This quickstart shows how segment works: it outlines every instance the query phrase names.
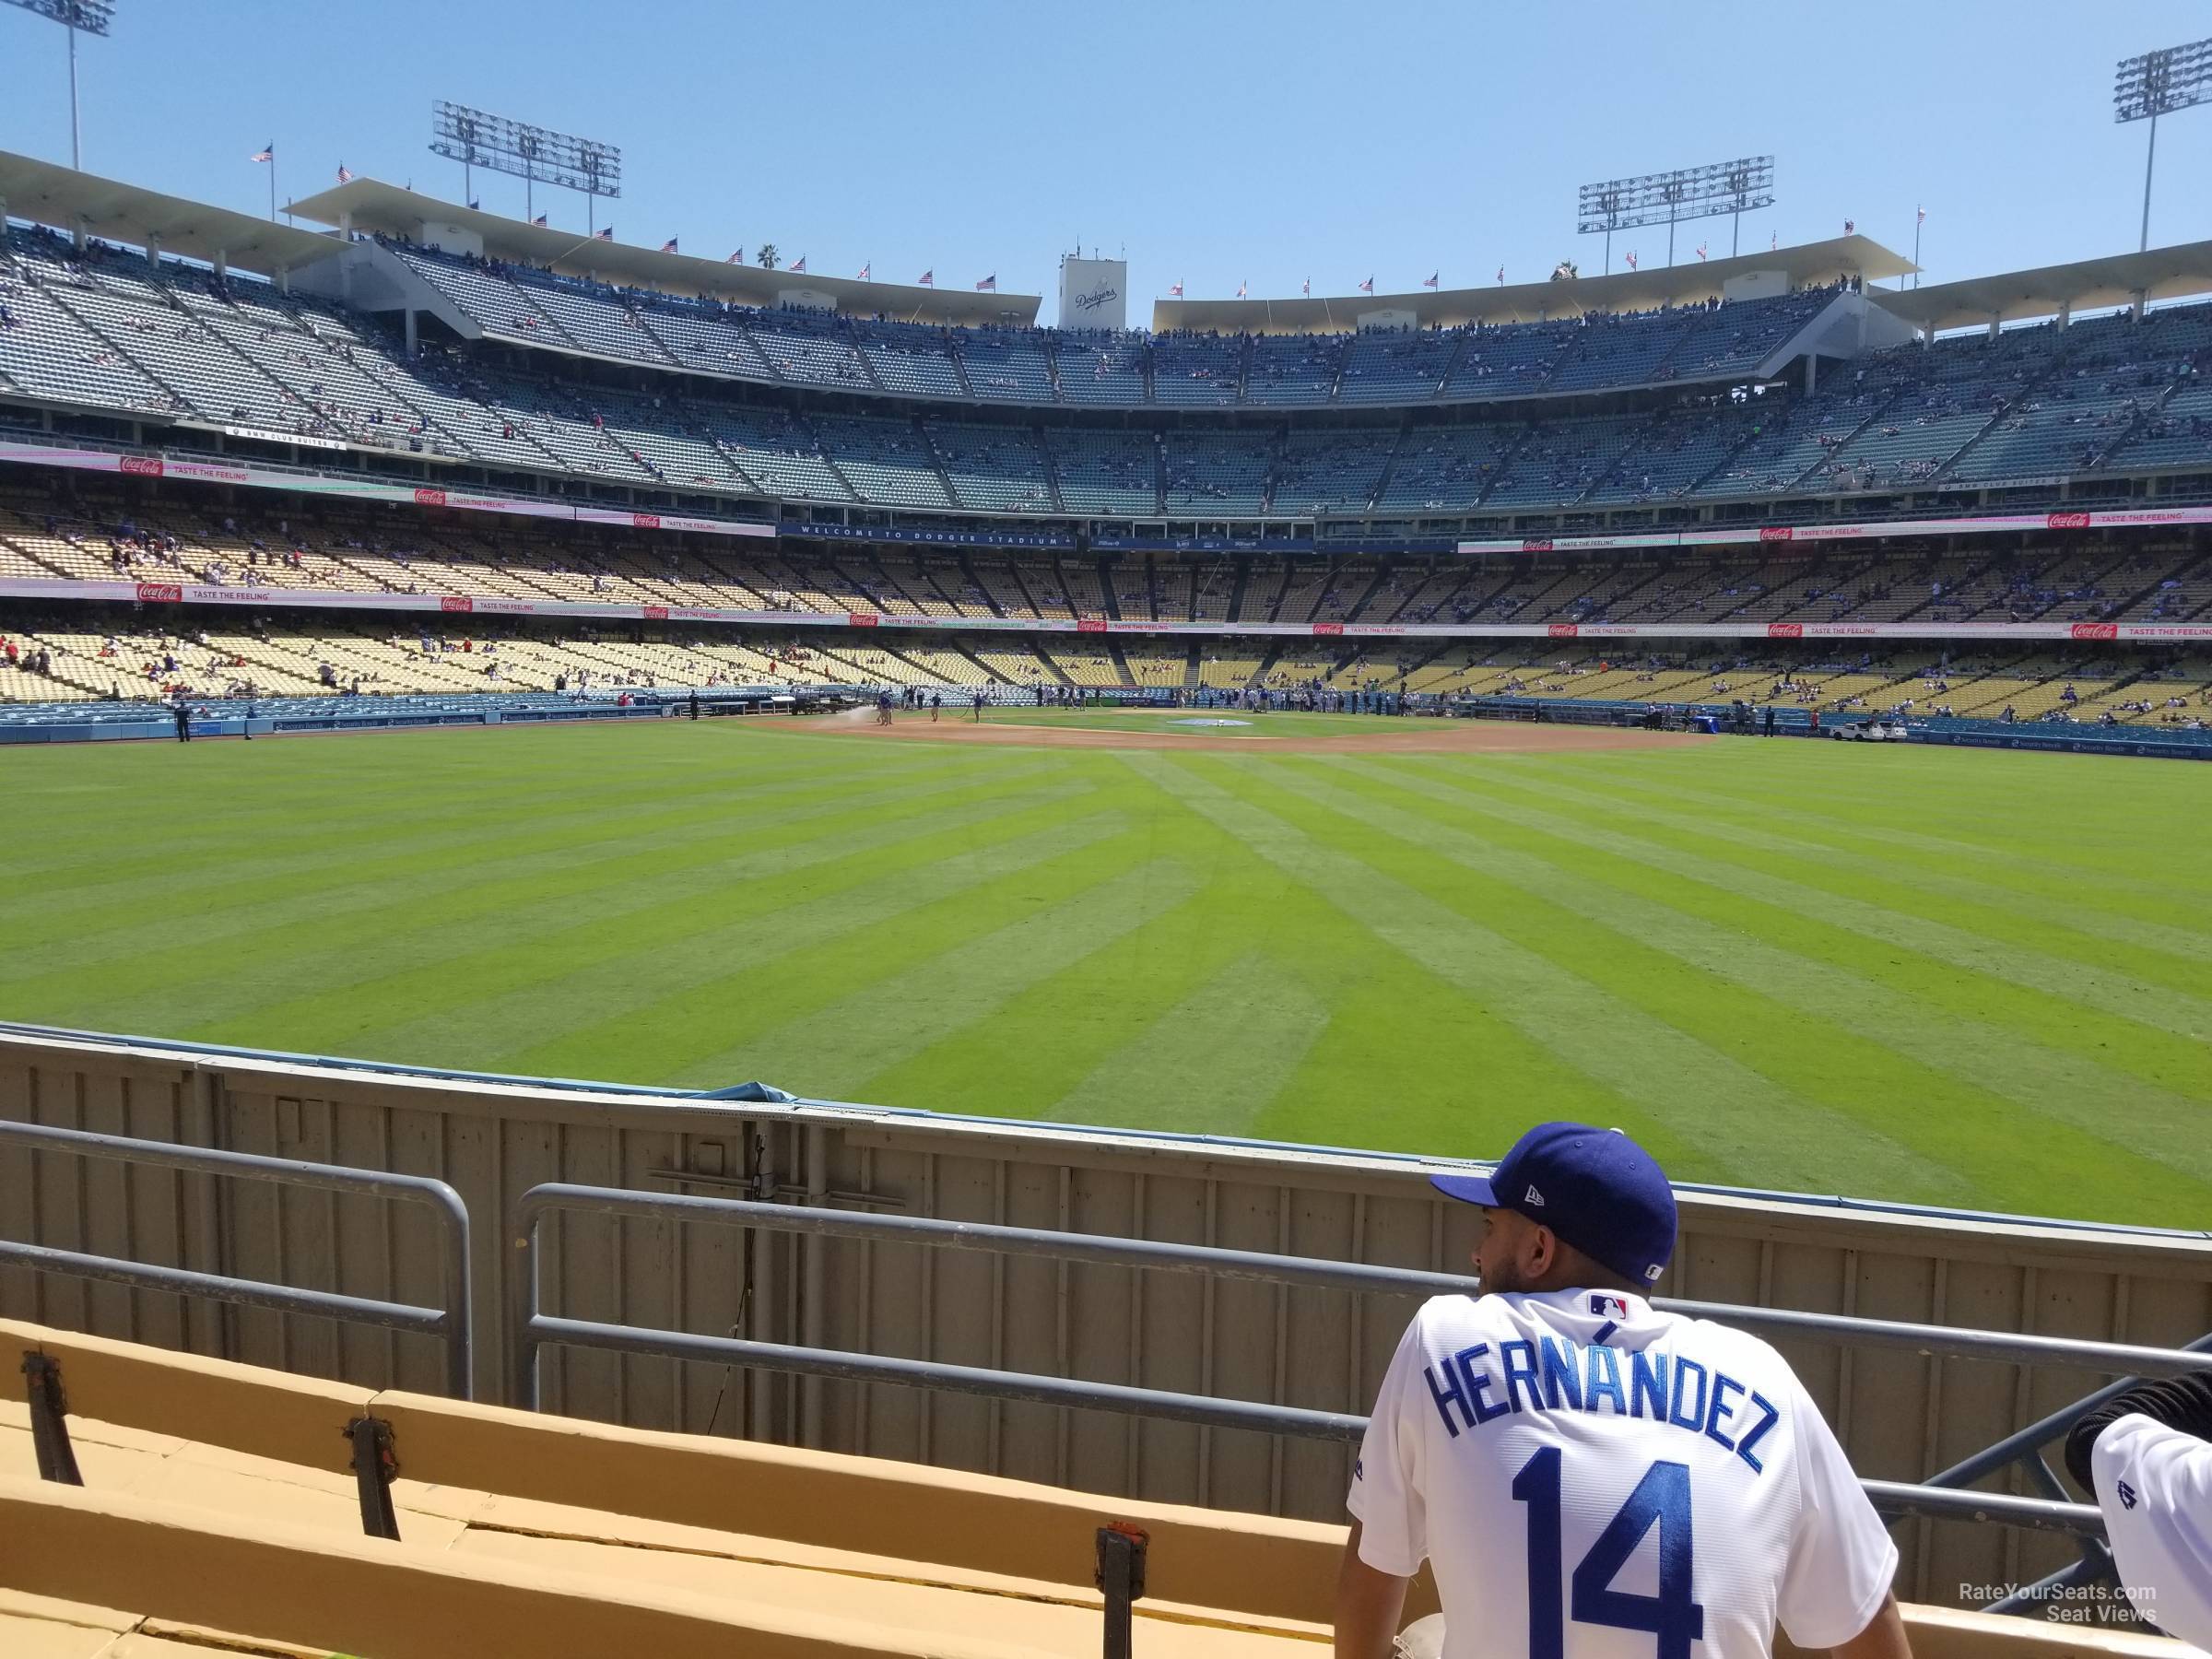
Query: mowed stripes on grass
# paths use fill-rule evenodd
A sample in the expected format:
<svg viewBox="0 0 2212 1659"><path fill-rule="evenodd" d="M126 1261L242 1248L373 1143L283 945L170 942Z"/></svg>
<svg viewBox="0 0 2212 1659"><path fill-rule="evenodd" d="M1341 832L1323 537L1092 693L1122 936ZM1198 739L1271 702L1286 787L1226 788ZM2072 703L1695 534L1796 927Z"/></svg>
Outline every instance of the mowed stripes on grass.
<svg viewBox="0 0 2212 1659"><path fill-rule="evenodd" d="M2077 758L1740 740L1643 751L1491 757L1156 751L881 743L778 725L717 723L0 752L16 832L0 856L0 1018L462 1067L708 1088L758 1076L798 1092L952 1111L1459 1154L1495 1153L1534 1118L1580 1116L1637 1132L1685 1179L2190 1227L2212 1214L2212 860L2196 830L2212 797L2212 768Z"/></svg>

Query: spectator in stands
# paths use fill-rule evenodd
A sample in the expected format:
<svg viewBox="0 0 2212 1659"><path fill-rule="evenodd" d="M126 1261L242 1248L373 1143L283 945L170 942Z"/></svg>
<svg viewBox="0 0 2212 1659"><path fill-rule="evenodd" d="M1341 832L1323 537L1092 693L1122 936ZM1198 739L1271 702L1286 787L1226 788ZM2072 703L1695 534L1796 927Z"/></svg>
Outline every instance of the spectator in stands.
<svg viewBox="0 0 2212 1659"><path fill-rule="evenodd" d="M1456 1653L1527 1651L1562 1659L1614 1651L1627 1623L1613 1603L1677 1622L1661 1647L1733 1654L1771 1652L1776 1619L1799 1647L1830 1649L1843 1659L1910 1659L1905 1630L1890 1589L1899 1554L1805 1387L1772 1347L1746 1333L1655 1310L1647 1300L1677 1246L1675 1195L1654 1160L1620 1132L1556 1122L1530 1129L1489 1174L1432 1177L1448 1196L1482 1206L1482 1229L1473 1258L1483 1293L1434 1298L1418 1312L1387 1371L1352 1475L1350 1531L1338 1580L1335 1636L1337 1659L1382 1659L1392 1651L1407 1584L1424 1559L1432 1566L1443 1607L1441 1644ZM1678 1536L1654 1540L1657 1597L1606 1589L1642 1538L1672 1525ZM1641 1380L1670 1360L1675 1412L1630 1410ZM1434 1652L1439 1632L1414 1627L1399 1651ZM1598 1581L1592 1609L1583 1610L1583 1577ZM1689 1549L1693 1493L1700 1559ZM1686 1415L1686 1378L1698 1382Z"/></svg>

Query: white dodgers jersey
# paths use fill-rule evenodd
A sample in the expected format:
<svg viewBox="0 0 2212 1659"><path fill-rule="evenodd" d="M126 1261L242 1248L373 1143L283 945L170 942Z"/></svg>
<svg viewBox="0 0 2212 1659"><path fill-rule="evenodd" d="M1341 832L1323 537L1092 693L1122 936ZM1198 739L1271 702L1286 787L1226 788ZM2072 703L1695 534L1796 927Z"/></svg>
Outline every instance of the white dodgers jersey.
<svg viewBox="0 0 2212 1659"><path fill-rule="evenodd" d="M1899 1555L1828 1427L1787 1363L1763 1340L1726 1326L1656 1312L1633 1293L1585 1290L1433 1299L1418 1312L1391 1362L1356 1467L1347 1506L1361 1523L1360 1559L1382 1572L1408 1577L1431 1560L1444 1611L1446 1659L1764 1659L1778 1622L1801 1648L1830 1648L1861 1633L1877 1612L1894 1577Z"/></svg>
<svg viewBox="0 0 2212 1659"><path fill-rule="evenodd" d="M2097 1436L2092 1453L2095 1487L2124 1588L2136 1612L2179 1639L2212 1653L2212 1444L2139 1414L2121 1418Z"/></svg>

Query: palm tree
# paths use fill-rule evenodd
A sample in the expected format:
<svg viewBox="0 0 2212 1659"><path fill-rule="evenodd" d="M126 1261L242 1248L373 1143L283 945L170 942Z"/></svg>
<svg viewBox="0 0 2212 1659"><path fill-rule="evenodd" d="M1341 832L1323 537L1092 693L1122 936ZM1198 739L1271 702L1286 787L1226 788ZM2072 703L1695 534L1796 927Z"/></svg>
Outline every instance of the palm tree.
<svg viewBox="0 0 2212 1659"><path fill-rule="evenodd" d="M772 269L776 268L778 258L778 250L773 242L764 242L758 252L759 263L762 268Z"/></svg>

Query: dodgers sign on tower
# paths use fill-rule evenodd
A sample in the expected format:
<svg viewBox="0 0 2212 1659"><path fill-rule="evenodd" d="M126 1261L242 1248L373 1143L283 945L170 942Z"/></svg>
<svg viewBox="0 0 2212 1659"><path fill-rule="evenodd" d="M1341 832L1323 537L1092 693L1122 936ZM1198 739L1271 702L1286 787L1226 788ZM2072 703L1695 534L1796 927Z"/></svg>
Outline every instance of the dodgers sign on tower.
<svg viewBox="0 0 2212 1659"><path fill-rule="evenodd" d="M1060 276L1059 325L1063 328L1122 330L1126 327L1127 265L1124 260L1085 259L1073 253L1063 256Z"/></svg>

